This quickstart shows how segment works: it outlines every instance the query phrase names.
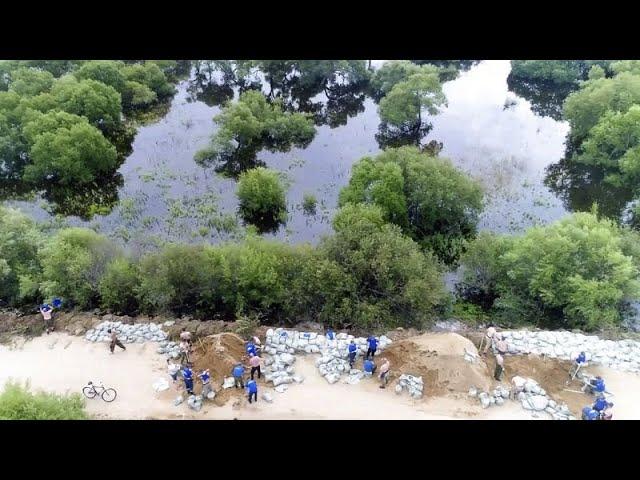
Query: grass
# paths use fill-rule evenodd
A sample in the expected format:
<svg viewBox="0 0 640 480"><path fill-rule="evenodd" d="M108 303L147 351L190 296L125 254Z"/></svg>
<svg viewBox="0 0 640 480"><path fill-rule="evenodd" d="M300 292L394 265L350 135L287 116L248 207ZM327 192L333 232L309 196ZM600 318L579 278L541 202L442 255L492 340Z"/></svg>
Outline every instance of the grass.
<svg viewBox="0 0 640 480"><path fill-rule="evenodd" d="M79 394L61 395L54 393L43 392L31 393L28 382L25 386L14 382L8 382L0 396L0 419L5 420L84 420L89 418L84 409L84 398Z"/></svg>

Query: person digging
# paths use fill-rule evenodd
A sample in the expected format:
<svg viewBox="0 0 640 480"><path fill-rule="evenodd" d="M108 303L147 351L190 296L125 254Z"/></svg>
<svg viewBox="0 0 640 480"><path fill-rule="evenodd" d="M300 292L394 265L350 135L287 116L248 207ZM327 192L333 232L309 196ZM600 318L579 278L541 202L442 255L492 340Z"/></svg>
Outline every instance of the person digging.
<svg viewBox="0 0 640 480"><path fill-rule="evenodd" d="M113 354L116 346L120 347L123 351L127 349L126 348L120 341L117 336L116 332L109 328L107 334L108 332L111 336L110 349L111 354Z"/></svg>

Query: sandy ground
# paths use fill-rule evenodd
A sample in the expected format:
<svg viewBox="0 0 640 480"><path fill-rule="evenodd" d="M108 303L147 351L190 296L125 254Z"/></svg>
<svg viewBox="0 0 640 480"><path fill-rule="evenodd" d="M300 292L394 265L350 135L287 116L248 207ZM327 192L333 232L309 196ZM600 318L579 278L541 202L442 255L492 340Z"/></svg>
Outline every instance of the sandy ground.
<svg viewBox="0 0 640 480"><path fill-rule="evenodd" d="M176 407L172 404L177 392L173 388L159 394L151 387L156 378L167 378L165 359L155 352L156 344L130 344L125 352L117 348L114 356L109 353L107 344L94 344L77 337L56 333L26 342L18 341L12 346L0 346L0 385L11 379L31 382L32 388L61 392L80 392L89 380L115 388L118 392L118 399L108 404L99 399L87 400L88 412L98 418L138 419L412 419L531 419L531 415L514 402L509 402L501 407L484 410L463 395L451 395L440 397L417 400L410 399L406 394L399 396L390 388L383 390L378 388L378 383L371 379L364 380L357 385L338 384L330 385L317 373L311 356L300 356L295 364L296 372L306 377L302 385L293 385L282 395L259 382L260 395L265 389L273 393L274 401L270 404L260 399L258 403L249 405L244 397L239 401L231 401L220 407L208 403L198 414L190 410L185 403ZM598 371L605 377L609 390L615 393L615 418L640 418L640 409L634 408L634 399L640 391L640 376L602 369ZM214 378L214 384L219 385L222 379Z"/></svg>

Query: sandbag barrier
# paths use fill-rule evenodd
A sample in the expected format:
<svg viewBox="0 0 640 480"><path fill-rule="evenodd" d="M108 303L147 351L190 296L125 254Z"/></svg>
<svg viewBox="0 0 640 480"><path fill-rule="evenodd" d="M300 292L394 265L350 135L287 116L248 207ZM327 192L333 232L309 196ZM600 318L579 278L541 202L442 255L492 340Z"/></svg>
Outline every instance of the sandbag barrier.
<svg viewBox="0 0 640 480"><path fill-rule="evenodd" d="M479 391L474 387L470 388L468 394L470 397L478 399L483 408L503 405L507 399L517 400L525 410L532 411L533 416L538 418L541 414L556 420L576 420L567 405L563 403L559 404L547 395L547 392L533 379L516 376L512 380L512 387L508 388L501 385L498 386L490 392Z"/></svg>
<svg viewBox="0 0 640 480"><path fill-rule="evenodd" d="M305 332L277 328L266 331L266 341L264 349L265 357L265 379L270 382L276 387L293 383L302 383L303 377L296 375L293 366L295 362L295 355L303 353L320 355L316 361L316 366L321 376L325 378L330 385L337 382L344 376L343 383L356 384L367 375L359 369L350 369L348 359L348 346L353 339L358 347L357 353L362 357L366 354L368 346L367 339L363 337L356 337L343 333L337 333L334 340L329 340L326 336L312 332ZM383 350L393 342L384 335L379 338L378 351Z"/></svg>
<svg viewBox="0 0 640 480"><path fill-rule="evenodd" d="M535 354L565 360L574 360L582 350L586 354L587 362L604 366L620 371L636 373L640 372L640 342L632 340L624 340L614 341L601 339L597 336L563 331L556 332L546 331L535 331L519 330L499 332L505 337L509 354Z"/></svg>

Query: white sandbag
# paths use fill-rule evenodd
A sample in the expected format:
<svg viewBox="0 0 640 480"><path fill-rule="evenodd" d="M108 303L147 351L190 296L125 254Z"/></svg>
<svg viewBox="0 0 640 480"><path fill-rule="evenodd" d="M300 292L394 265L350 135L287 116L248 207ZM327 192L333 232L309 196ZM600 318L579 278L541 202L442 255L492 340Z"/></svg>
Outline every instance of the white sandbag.
<svg viewBox="0 0 640 480"><path fill-rule="evenodd" d="M262 392L261 398L268 403L272 403L273 401L273 397L270 393L266 392L264 392L263 394Z"/></svg>
<svg viewBox="0 0 640 480"><path fill-rule="evenodd" d="M166 379L162 378L158 378L153 384L153 389L157 392L161 392L169 389L170 388L168 383Z"/></svg>
<svg viewBox="0 0 640 480"><path fill-rule="evenodd" d="M275 391L279 393L283 393L288 389L288 385L284 384L280 384L274 388Z"/></svg>
<svg viewBox="0 0 640 480"><path fill-rule="evenodd" d="M235 386L235 381L233 377L225 377L223 383L223 388L226 389L231 388Z"/></svg>

